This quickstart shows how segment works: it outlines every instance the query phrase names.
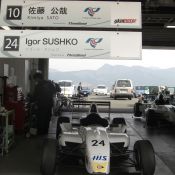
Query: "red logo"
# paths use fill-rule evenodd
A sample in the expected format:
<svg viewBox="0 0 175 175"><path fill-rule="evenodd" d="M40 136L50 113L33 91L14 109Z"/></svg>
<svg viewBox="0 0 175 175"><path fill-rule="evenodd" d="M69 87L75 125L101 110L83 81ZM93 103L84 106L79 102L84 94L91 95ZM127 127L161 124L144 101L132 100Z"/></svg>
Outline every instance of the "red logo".
<svg viewBox="0 0 175 175"><path fill-rule="evenodd" d="M114 21L115 25L117 23L136 23L137 20L135 19L115 19Z"/></svg>

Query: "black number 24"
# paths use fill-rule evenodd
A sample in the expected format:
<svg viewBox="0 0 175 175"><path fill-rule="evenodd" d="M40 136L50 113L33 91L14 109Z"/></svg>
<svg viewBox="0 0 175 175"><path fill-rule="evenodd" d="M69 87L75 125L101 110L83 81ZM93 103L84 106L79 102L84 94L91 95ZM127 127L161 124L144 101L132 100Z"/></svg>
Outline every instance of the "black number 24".
<svg viewBox="0 0 175 175"><path fill-rule="evenodd" d="M105 146L104 140L99 141L97 140L92 140L91 143L92 141L92 146L101 146L99 145Z"/></svg>

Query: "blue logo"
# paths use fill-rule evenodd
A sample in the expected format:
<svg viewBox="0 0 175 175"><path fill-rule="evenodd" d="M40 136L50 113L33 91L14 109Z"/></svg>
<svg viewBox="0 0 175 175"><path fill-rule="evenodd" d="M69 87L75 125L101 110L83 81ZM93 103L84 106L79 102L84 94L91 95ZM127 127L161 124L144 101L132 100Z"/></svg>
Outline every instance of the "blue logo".
<svg viewBox="0 0 175 175"><path fill-rule="evenodd" d="M93 156L92 158L93 160L97 160L106 161L107 160L107 156L96 155L98 156Z"/></svg>
<svg viewBox="0 0 175 175"><path fill-rule="evenodd" d="M97 43L99 43L104 39L100 38L89 38L86 42L86 43L90 43L90 44L94 49L96 47Z"/></svg>
<svg viewBox="0 0 175 175"><path fill-rule="evenodd" d="M89 12L87 13L91 16L95 16L93 15L101 9L99 8L95 8L89 7L85 9L84 12Z"/></svg>

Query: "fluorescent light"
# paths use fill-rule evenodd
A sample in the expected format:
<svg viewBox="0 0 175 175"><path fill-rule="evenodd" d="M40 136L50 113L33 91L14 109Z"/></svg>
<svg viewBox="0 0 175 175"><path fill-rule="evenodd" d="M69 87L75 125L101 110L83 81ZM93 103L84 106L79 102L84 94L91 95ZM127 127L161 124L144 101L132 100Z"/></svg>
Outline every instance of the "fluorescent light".
<svg viewBox="0 0 175 175"><path fill-rule="evenodd" d="M175 28L175 26L173 25L167 25L166 28Z"/></svg>
<svg viewBox="0 0 175 175"><path fill-rule="evenodd" d="M0 26L5 30L11 30L11 28L7 26Z"/></svg>
<svg viewBox="0 0 175 175"><path fill-rule="evenodd" d="M169 22L164 25L165 28L175 28L175 21L171 21L173 22Z"/></svg>

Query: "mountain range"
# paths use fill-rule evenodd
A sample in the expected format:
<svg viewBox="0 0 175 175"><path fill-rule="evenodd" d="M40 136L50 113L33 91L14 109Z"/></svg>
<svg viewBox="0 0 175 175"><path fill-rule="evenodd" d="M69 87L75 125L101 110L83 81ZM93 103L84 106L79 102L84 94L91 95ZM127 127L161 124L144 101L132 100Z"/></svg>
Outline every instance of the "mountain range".
<svg viewBox="0 0 175 175"><path fill-rule="evenodd" d="M135 66L130 67L121 65L117 65L113 66L108 64L106 64L96 70L90 70L70 71L64 72L52 69L49 70L49 78L50 80L54 80L56 82L59 80L72 80L76 86L81 81L83 86L89 86L93 88L95 87L99 84L104 84L108 87L110 88L114 82L118 79L130 79L134 82L133 83L135 86L142 85L152 86L157 85L165 85L171 87L175 87L175 67L173 68L164 69L152 67L150 69L149 67Z"/></svg>

